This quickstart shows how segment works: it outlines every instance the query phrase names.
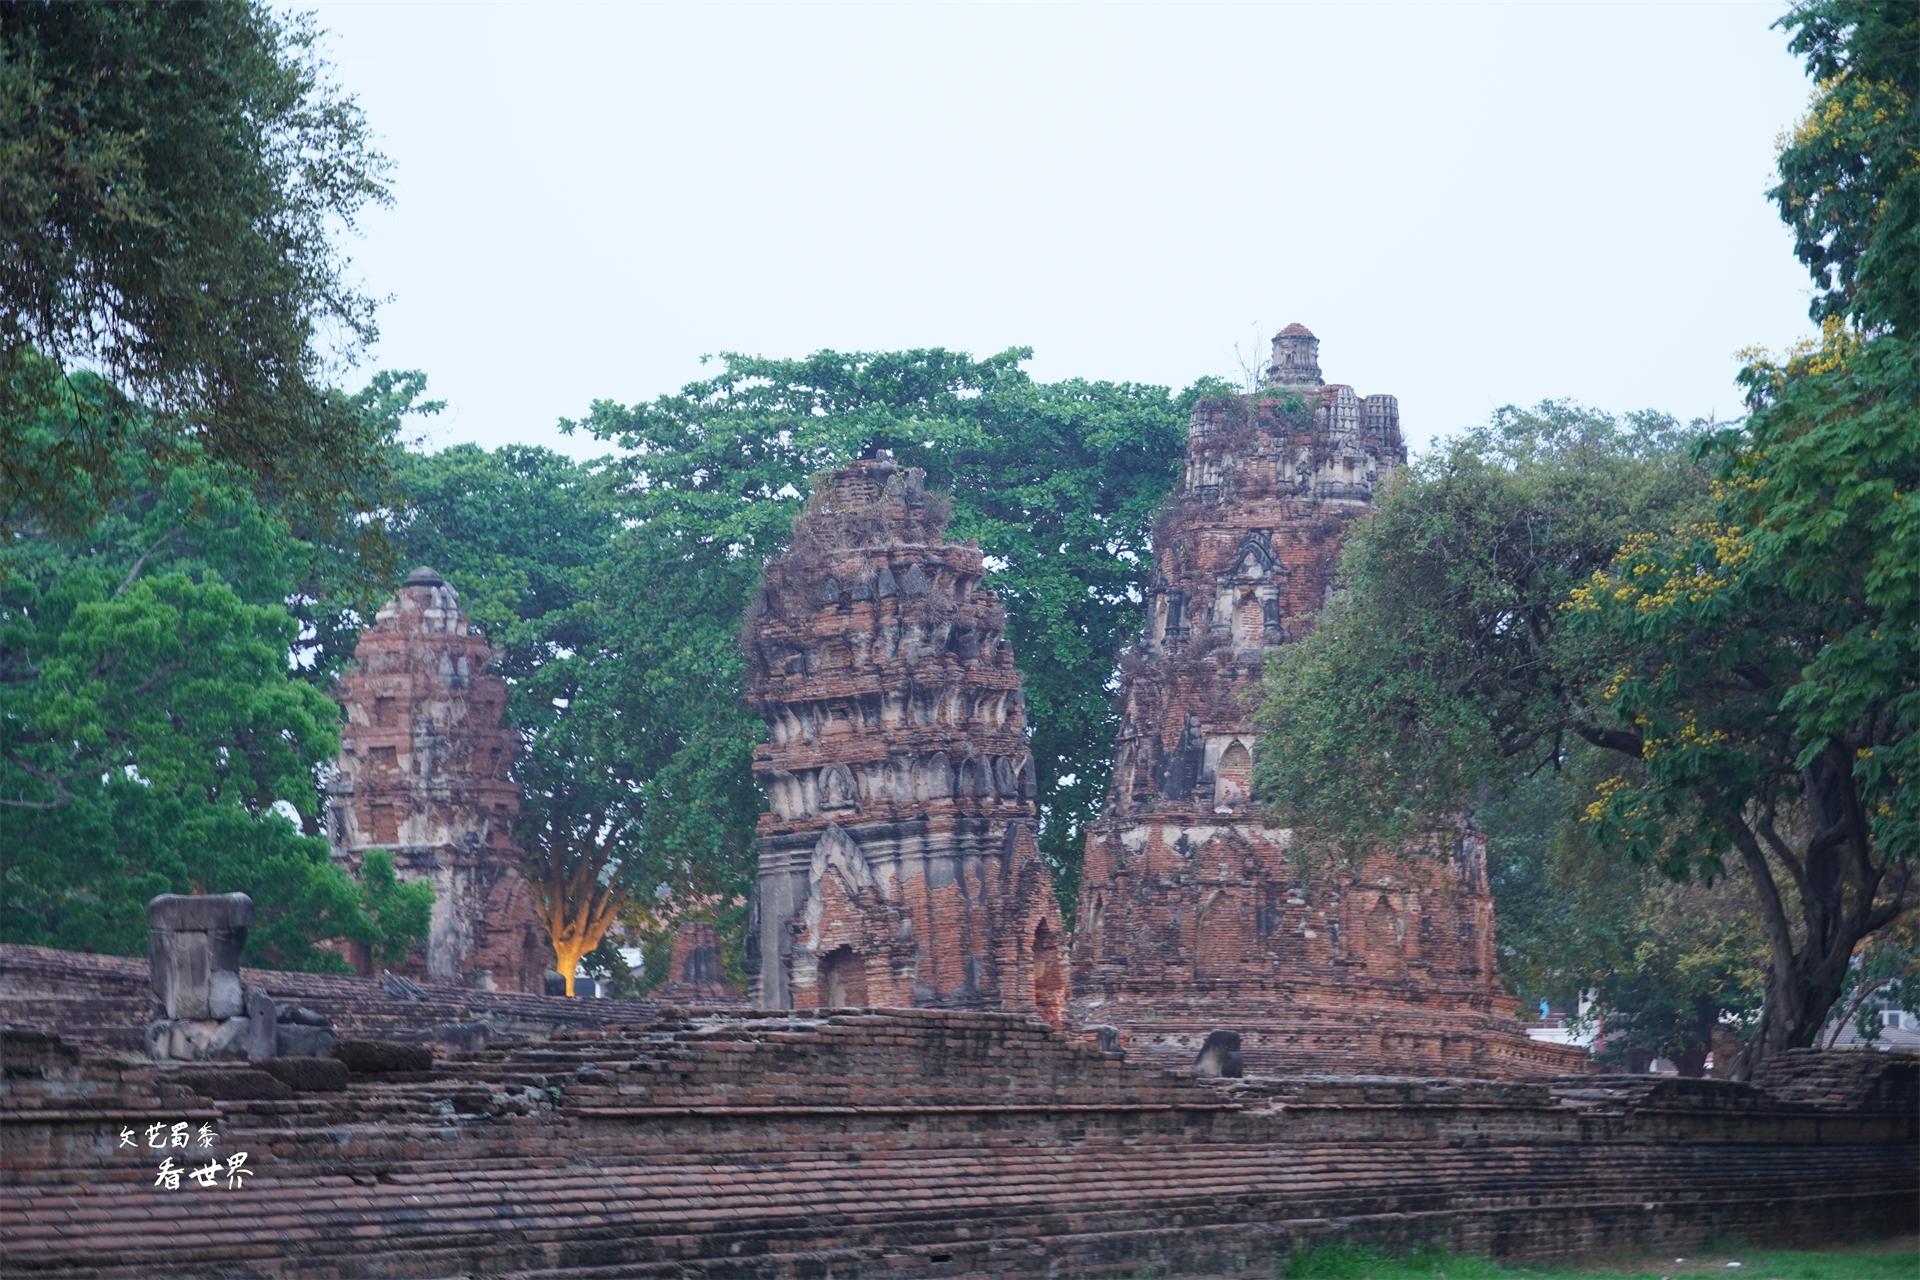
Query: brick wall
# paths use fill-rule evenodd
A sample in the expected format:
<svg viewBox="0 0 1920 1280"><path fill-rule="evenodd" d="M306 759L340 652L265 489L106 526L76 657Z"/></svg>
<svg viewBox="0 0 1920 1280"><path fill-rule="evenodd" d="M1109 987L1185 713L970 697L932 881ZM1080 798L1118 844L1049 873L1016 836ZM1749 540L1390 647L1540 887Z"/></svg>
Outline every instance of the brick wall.
<svg viewBox="0 0 1920 1280"><path fill-rule="evenodd" d="M1817 1099L1724 1082L1608 1077L1515 1083L1313 1077L1202 1083L1068 1041L1043 1024L1006 1014L906 1010L813 1017L771 1012L661 1018L440 1058L428 1074L354 1077L343 1091L219 1101L192 1068L80 1052L40 1031L3 1036L6 1161L0 1220L8 1276L529 1276L1115 1275L1153 1267L1164 1273L1265 1276L1285 1250L1333 1238L1548 1259L1596 1249L1691 1248L1707 1235L1814 1242L1913 1229L1920 1182L1915 1066L1871 1055L1816 1060L1788 1073ZM217 1129L219 1155L246 1150L255 1179L241 1189L155 1189L148 1152L118 1147L119 1130L182 1120Z"/></svg>

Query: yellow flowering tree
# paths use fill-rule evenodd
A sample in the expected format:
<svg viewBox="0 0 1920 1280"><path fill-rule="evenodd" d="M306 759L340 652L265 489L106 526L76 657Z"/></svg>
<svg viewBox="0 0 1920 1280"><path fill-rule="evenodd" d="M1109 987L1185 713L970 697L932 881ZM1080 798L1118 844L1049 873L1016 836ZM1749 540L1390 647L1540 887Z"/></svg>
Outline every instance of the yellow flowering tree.
<svg viewBox="0 0 1920 1280"><path fill-rule="evenodd" d="M1709 432L1687 462L1657 438L1540 418L1527 433L1480 432L1416 466L1380 506L1343 561L1344 591L1314 634L1278 654L1269 673L1256 785L1281 822L1329 837L1390 837L1508 792L1522 779L1591 749L1612 763L1570 819L1603 846L1679 877L1713 877L1738 864L1767 937L1766 996L1750 1042L1758 1055L1813 1043L1860 952L1911 909L1920 824L1909 782L1920 766L1920 515L1913 498L1920 469L1920 6L1883 0L1810 0L1782 19L1820 86L1810 117L1782 143L1776 200L1817 283L1821 339L1778 359L1754 353L1742 376L1752 415L1740 426Z"/></svg>
<svg viewBox="0 0 1920 1280"><path fill-rule="evenodd" d="M1720 461L1712 516L1627 540L1613 562L1568 595L1567 631L1622 642L1628 658L1599 691L1592 710L1638 742L1627 767L1600 783L1585 815L1603 842L1632 850L1677 872L1735 857L1751 882L1770 946L1767 999L1755 1044L1761 1053L1813 1043L1860 947L1910 909L1920 824L1909 780L1920 763L1920 512L1911 495L1920 478L1920 371L1913 345L1887 335L1868 342L1830 318L1822 341L1777 360L1755 357L1744 374L1754 414L1744 427L1710 438L1705 448Z"/></svg>
<svg viewBox="0 0 1920 1280"><path fill-rule="evenodd" d="M1817 85L1809 112L1780 142L1779 183L1770 193L1795 238L1796 253L1817 282L1814 317L1848 316L1873 330L1920 337L1920 5L1908 0L1802 0L1777 24L1793 32L1790 48L1802 56Z"/></svg>

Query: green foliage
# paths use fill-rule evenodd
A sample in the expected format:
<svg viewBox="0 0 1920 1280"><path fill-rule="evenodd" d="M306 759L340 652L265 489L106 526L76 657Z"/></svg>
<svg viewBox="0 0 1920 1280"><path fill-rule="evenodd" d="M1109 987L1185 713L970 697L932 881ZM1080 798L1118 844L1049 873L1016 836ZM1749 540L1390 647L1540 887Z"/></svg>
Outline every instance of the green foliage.
<svg viewBox="0 0 1920 1280"><path fill-rule="evenodd" d="M1266 739L1256 758L1256 788L1281 822L1305 834L1304 846L1361 855L1379 839L1416 835L1447 815L1471 809L1526 774L1559 764L1583 727L1567 699L1593 669L1597 646L1560 643L1558 605L1568 591L1610 560L1624 537L1704 499L1705 473L1684 460L1692 437L1671 418L1646 412L1623 420L1560 402L1530 410L1502 409L1490 425L1451 441L1405 470L1347 542L1337 593L1313 632L1275 653L1257 721Z"/></svg>
<svg viewBox="0 0 1920 1280"><path fill-rule="evenodd" d="M34 368L36 349L61 369L92 367L180 429L158 439L191 438L213 459L236 463L276 491L326 492L377 462L379 442L341 399L320 390L322 331L345 353L373 337L372 302L349 286L332 234L368 204L386 202L385 166L353 101L326 82L311 18L283 15L250 0L101 6L23 0L0 7L0 421L31 419L52 399L56 385ZM73 517L123 491L119 456L148 442L135 432L136 414L110 412L84 415L41 449L17 452L11 431L0 459L0 533L51 523L75 529Z"/></svg>
<svg viewBox="0 0 1920 1280"><path fill-rule="evenodd" d="M1737 1036L1758 1010L1765 969L1765 941L1750 905L1750 890L1734 875L1712 885L1671 882L1621 852L1595 843L1590 825L1576 820L1580 804L1589 793L1601 753L1588 747L1572 752L1564 770L1533 773L1487 804L1477 816L1489 839L1490 876L1498 910L1503 979L1525 1005L1544 998L1572 1011L1591 998L1583 1026L1605 1026L1603 1056L1615 1061L1633 1049L1672 1059L1697 1071L1718 1030Z"/></svg>
<svg viewBox="0 0 1920 1280"><path fill-rule="evenodd" d="M0 932L11 940L136 954L145 947L144 902L155 893L247 891L256 899L256 926L249 945L253 961L295 967L338 967L338 960L315 944L332 937L373 940L373 928L350 881L329 863L326 842L299 831L318 814L314 771L337 750L338 708L293 668L299 625L284 605L318 554L294 535L289 519L259 502L236 467L210 460L193 441L173 439L161 461L127 450L114 457L120 499L99 505L78 532L21 537L0 553L0 846L5 847ZM74 375L69 412L100 401L96 378Z"/></svg>
<svg viewBox="0 0 1920 1280"><path fill-rule="evenodd" d="M592 618L579 615L584 573L605 556L617 525L606 494L590 468L545 448L510 446L491 451L459 444L433 454L404 453L394 460L395 513L390 531L406 569L423 563L440 571L457 590L466 615L501 653L497 670L513 679L524 678L561 650L580 647Z"/></svg>
<svg viewBox="0 0 1920 1280"><path fill-rule="evenodd" d="M369 943L374 964L387 967L402 962L414 944L428 935L434 898L432 886L425 882L400 883L396 876L393 853L374 849L363 856L359 878L360 905L369 925L362 938Z"/></svg>
<svg viewBox="0 0 1920 1280"><path fill-rule="evenodd" d="M1807 71L1819 85L1807 116L1780 142L1779 185L1769 193L1795 237L1796 253L1811 273L1819 290L1811 310L1816 319L1848 316L1869 329L1889 329L1908 339L1920 339L1920 7L1907 0L1801 0L1776 24L1793 32L1790 49L1806 58Z"/></svg>
<svg viewBox="0 0 1920 1280"><path fill-rule="evenodd" d="M1640 890L1628 903L1623 950L1606 958L1594 975L1592 1016L1604 1027L1605 1045L1597 1052L1602 1061L1619 1062L1633 1049L1675 1061L1683 1074L1699 1075L1720 1031L1737 1041L1761 1009L1765 977L1765 939L1751 908L1751 891L1736 881L1709 885L1677 882L1635 874L1637 867L1621 866L1618 878Z"/></svg>

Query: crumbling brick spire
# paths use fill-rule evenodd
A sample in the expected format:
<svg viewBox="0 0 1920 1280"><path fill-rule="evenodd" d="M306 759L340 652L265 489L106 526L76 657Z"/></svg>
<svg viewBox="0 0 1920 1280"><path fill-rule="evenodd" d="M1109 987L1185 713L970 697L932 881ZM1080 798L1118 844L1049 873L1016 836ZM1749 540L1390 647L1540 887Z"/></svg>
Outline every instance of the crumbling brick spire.
<svg viewBox="0 0 1920 1280"><path fill-rule="evenodd" d="M1347 526L1368 513L1382 480L1406 459L1395 398L1322 382L1315 335L1297 323L1278 333L1265 389L1255 396L1204 401L1193 410L1184 478L1157 527L1146 632L1122 662L1122 720L1104 812L1089 833L1073 953L1073 1013L1085 1022L1117 1026L1136 1047L1195 1061L1213 1031L1238 1033L1247 1069L1506 1074L1577 1068L1567 1056L1525 1040L1498 983L1483 841L1469 829L1435 835L1450 859L1376 857L1350 878L1309 891L1289 855L1290 834L1266 827L1251 793L1255 706L1263 664L1272 650L1309 630L1328 596Z"/></svg>
<svg viewBox="0 0 1920 1280"><path fill-rule="evenodd" d="M404 975L493 990L539 993L552 958L512 836L521 793L510 775L516 740L504 724L507 682L488 670L494 655L484 639L471 630L453 589L437 571L424 567L412 571L357 643L353 666L338 685L346 716L340 755L329 785L329 824L335 859L356 875L367 850L391 850L400 879L429 881L436 892L429 937L422 951L400 967Z"/></svg>
<svg viewBox="0 0 1920 1280"><path fill-rule="evenodd" d="M1272 347L1272 357L1262 385L1277 387L1301 387L1322 385L1322 378L1318 360L1319 341L1311 331L1299 323L1291 323L1274 336Z"/></svg>
<svg viewBox="0 0 1920 1280"><path fill-rule="evenodd" d="M759 824L757 884L749 950L756 1001L766 1007L869 1005L1002 1008L1035 1011L1057 1021L1064 998L1064 955L1058 907L1035 843L1035 777L1025 735L1023 698L1000 604L981 584L985 568L977 545L945 542L946 501L925 491L924 474L874 453L821 478L792 531L788 553L768 566L745 627L751 706L768 722L769 740L756 752L754 771L770 802Z"/></svg>

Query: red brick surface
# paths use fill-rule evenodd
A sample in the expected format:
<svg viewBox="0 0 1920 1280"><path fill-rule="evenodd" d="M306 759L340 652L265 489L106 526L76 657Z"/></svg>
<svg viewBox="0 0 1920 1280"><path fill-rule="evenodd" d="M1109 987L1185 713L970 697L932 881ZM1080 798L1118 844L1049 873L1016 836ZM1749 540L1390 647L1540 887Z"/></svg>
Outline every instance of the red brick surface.
<svg viewBox="0 0 1920 1280"><path fill-rule="evenodd" d="M1866 1054L1783 1063L1779 1092L1726 1082L1614 1076L1517 1083L1312 1077L1210 1083L1158 1072L1068 1041L1038 1022L996 1013L897 1010L821 1017L776 1013L692 1016L573 1031L437 1061L433 1072L352 1078L345 1091L226 1101L208 1096L192 1069L77 1051L41 1031L0 1034L0 1121L6 1141L0 1228L8 1277L301 1276L305 1277L948 1276L1272 1275L1277 1254L1331 1238L1547 1258L1600 1249L1691 1248L1710 1233L1776 1241L1822 1241L1913 1229L1920 1179L1914 1064ZM180 1121L217 1130L216 1155L246 1151L256 1178L240 1190L154 1187L157 1153L119 1147L118 1131Z"/></svg>
<svg viewBox="0 0 1920 1280"><path fill-rule="evenodd" d="M280 1007L301 1006L327 1017L342 1038L426 1038L435 1027L483 1022L499 1034L544 1036L558 1030L623 1023L654 1016L657 1006L653 1000L578 1000L420 983L420 998L394 995L375 981L352 976L242 968L242 982L264 990ZM65 1039L91 1048L140 1052L152 997L147 960L0 943L0 1021L57 1030Z"/></svg>

